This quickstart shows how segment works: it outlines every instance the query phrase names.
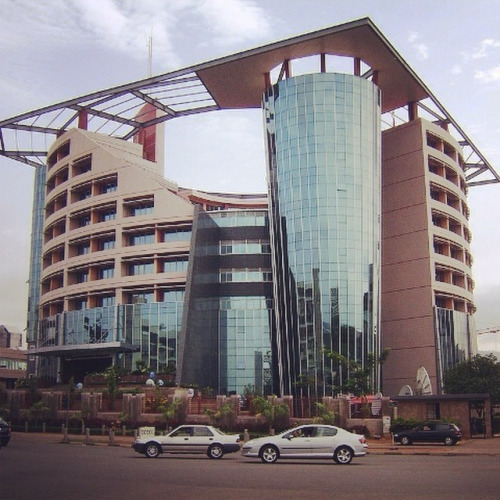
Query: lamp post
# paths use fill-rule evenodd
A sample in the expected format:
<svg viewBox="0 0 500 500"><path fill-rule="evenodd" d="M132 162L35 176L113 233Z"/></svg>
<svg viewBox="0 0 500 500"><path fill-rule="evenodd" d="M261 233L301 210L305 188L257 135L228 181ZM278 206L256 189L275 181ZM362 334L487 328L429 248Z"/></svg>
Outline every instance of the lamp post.
<svg viewBox="0 0 500 500"><path fill-rule="evenodd" d="M68 383L67 397L66 404L66 411L65 426L64 430L63 443L69 443L68 427L69 425L69 417L70 397L70 383Z"/></svg>

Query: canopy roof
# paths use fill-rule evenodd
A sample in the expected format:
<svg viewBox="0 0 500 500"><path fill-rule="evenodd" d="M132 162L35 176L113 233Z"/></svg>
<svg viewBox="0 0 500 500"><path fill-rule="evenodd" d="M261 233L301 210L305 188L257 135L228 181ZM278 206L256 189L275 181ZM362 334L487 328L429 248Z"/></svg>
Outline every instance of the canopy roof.
<svg viewBox="0 0 500 500"><path fill-rule="evenodd" d="M34 110L0 121L0 154L33 166L44 166L48 148L56 136L69 128L78 126L79 115L84 112L88 118L86 126L88 130L127 140L134 136L140 129L175 118L216 110L259 108L267 82L266 75L281 67L280 79L288 62L316 55L349 57L360 61L363 72L361 76L375 79L382 93L382 112L392 114L386 126L395 123L395 112L415 103L433 120L446 123L464 149L466 160L466 175L469 185L474 185L500 182L500 177L474 144L426 86L402 58L368 17L305 34L186 68L103 90ZM141 117L139 111L147 102L162 112L157 118Z"/></svg>

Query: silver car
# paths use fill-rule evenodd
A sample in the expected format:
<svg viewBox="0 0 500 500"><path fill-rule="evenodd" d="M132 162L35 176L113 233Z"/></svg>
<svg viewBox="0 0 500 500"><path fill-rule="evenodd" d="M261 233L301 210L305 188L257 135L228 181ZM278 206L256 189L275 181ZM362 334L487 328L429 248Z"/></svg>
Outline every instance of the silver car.
<svg viewBox="0 0 500 500"><path fill-rule="evenodd" d="M331 425L312 424L297 427L286 431L276 436L269 436L248 441L242 447L242 455L248 457L259 458L265 463L274 463L279 458L332 458L338 464L349 464L354 456L359 457L366 455L368 446L363 435L355 434Z"/></svg>
<svg viewBox="0 0 500 500"><path fill-rule="evenodd" d="M156 458L162 453L185 454L202 453L213 459L218 459L227 453L232 453L240 450L239 435L228 435L217 429L211 426L201 425L182 425L165 436L150 436L143 438L137 438L134 442L132 446L135 451L149 458Z"/></svg>

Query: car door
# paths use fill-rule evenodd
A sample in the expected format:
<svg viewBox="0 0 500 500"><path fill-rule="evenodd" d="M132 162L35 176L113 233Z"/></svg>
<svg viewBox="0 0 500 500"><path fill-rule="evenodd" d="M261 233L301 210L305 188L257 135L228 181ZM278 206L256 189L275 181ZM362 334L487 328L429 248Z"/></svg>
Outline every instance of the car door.
<svg viewBox="0 0 500 500"><path fill-rule="evenodd" d="M315 427L310 440L310 444L309 455L312 457L332 457L334 448L336 448L337 431L334 427L320 426Z"/></svg>
<svg viewBox="0 0 500 500"><path fill-rule="evenodd" d="M280 445L280 456L284 458L287 457L297 457L309 455L311 452L311 441L314 428L310 426L303 426L292 431L284 435L282 439L282 443Z"/></svg>
<svg viewBox="0 0 500 500"><path fill-rule="evenodd" d="M190 446L191 452L201 453L205 453L213 442L215 438L214 434L210 428L203 426L193 427L193 434L191 438Z"/></svg>
<svg viewBox="0 0 500 500"><path fill-rule="evenodd" d="M193 445L192 439L193 431L193 427L189 426L182 426L177 429L168 435L163 441L163 445L162 445L164 452L173 453L190 453Z"/></svg>
<svg viewBox="0 0 500 500"><path fill-rule="evenodd" d="M436 425L433 423L425 423L416 429L413 441L424 442L431 442L436 440L437 436Z"/></svg>

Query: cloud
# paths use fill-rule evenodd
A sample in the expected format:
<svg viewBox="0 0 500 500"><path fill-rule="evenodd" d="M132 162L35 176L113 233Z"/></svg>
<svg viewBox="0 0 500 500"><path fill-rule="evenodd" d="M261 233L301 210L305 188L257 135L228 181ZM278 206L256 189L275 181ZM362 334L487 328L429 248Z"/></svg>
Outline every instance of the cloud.
<svg viewBox="0 0 500 500"><path fill-rule="evenodd" d="M476 329L483 329L495 327L500 327L500 313L498 309L498 305L500 298L500 285L494 285L489 286L487 285L474 291L474 298L477 309L475 316Z"/></svg>
<svg viewBox="0 0 500 500"><path fill-rule="evenodd" d="M8 6L4 5L0 28L3 36L0 42L0 49L12 51L18 47L36 46L49 48L57 44L63 47L78 46L101 47L108 51L120 52L136 60L146 60L148 56L148 37L153 38L153 61L162 71L182 66L184 57L199 46L208 45L226 46L263 38L271 34L270 22L263 9L252 0L47 0L17 0ZM186 39L186 27L197 30L203 41ZM22 32L15 27L22 24L24 28ZM0 8L7 1L0 0Z"/></svg>
<svg viewBox="0 0 500 500"><path fill-rule="evenodd" d="M264 144L262 136L262 118L260 109L241 111L237 110L223 111L198 115L196 119L174 120L166 125L166 177L172 179L181 186L210 191L243 192L263 193L267 191Z"/></svg>
<svg viewBox="0 0 500 500"><path fill-rule="evenodd" d="M184 0L170 0L166 2L158 0L143 0L136 2L124 2L117 0L72 0L74 7L80 12L81 28L95 37L99 43L128 54L135 59L146 59L148 49L148 38L152 36L155 57L162 68L180 66L180 61L175 51L171 34L179 21L179 12L192 3Z"/></svg>
<svg viewBox="0 0 500 500"><path fill-rule="evenodd" d="M408 40L415 51L416 51L418 59L423 60L428 59L429 55L429 49L427 45L418 41L421 37L420 33L414 32L410 32L409 37L408 35Z"/></svg>
<svg viewBox="0 0 500 500"><path fill-rule="evenodd" d="M487 70L477 70L474 75L474 79L480 81L478 82L488 84L495 82L500 82L500 66L496 66Z"/></svg>
<svg viewBox="0 0 500 500"><path fill-rule="evenodd" d="M215 43L219 45L227 45L251 39L257 39L270 33L270 27L268 19L262 8L257 6L255 2L246 0L201 0L196 9L211 32Z"/></svg>
<svg viewBox="0 0 500 500"><path fill-rule="evenodd" d="M478 48L471 54L471 58L474 59L484 58L487 57L489 52L491 48L500 48L500 41L495 40L490 38L482 40L479 48Z"/></svg>

